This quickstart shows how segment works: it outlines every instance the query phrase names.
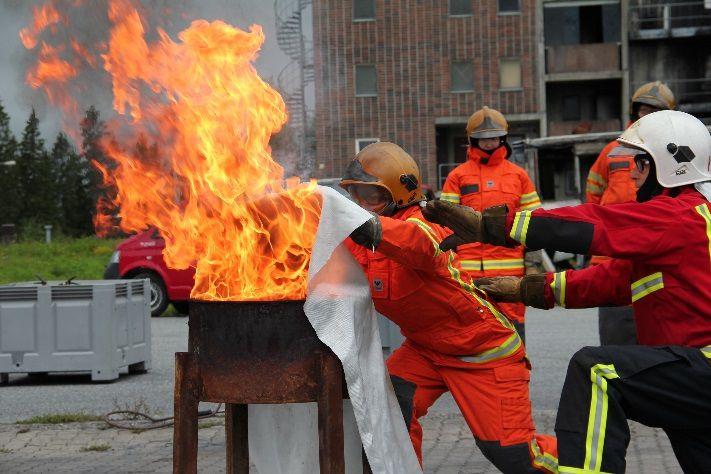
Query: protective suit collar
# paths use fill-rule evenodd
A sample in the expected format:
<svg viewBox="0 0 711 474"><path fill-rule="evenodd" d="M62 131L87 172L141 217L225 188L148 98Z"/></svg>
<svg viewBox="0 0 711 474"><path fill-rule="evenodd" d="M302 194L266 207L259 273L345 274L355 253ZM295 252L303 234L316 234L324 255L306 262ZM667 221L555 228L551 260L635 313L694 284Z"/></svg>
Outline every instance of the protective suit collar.
<svg viewBox="0 0 711 474"><path fill-rule="evenodd" d="M491 154L481 149L470 146L467 152L467 159L483 165L496 166L506 159L509 155L509 149L505 144L495 149Z"/></svg>

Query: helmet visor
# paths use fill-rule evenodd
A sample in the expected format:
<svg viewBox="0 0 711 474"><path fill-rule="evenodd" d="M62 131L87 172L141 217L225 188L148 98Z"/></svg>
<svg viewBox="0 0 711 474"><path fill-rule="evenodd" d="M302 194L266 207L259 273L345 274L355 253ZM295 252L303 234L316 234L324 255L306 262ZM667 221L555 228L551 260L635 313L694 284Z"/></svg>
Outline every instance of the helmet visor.
<svg viewBox="0 0 711 474"><path fill-rule="evenodd" d="M646 151L641 149L623 146L617 146L610 151L607 156L610 157L634 157L637 155L644 154L648 153Z"/></svg>
<svg viewBox="0 0 711 474"><path fill-rule="evenodd" d="M351 184L347 186L347 190L351 197L357 204L365 209L375 213L380 213L386 206L392 202L392 198L389 192L384 188L380 186L367 184Z"/></svg>

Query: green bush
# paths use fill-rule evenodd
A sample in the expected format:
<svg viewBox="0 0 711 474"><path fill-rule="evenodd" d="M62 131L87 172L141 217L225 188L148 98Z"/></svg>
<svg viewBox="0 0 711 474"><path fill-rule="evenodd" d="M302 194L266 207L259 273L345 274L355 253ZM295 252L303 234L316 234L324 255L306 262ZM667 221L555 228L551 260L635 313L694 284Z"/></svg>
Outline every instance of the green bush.
<svg viewBox="0 0 711 474"><path fill-rule="evenodd" d="M0 284L25 281L35 281L39 276L46 280L65 280L73 277L77 279L102 279L104 270L108 262L110 255L121 239L101 239L94 237L87 237L76 239L60 237L48 244L36 241L23 241L14 244L0 245Z"/></svg>

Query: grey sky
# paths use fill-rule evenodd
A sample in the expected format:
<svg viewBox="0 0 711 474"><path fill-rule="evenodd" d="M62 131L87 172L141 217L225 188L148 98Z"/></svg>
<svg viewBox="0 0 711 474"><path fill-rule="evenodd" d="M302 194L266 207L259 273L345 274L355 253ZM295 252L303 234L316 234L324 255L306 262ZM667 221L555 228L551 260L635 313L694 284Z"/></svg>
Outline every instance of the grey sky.
<svg viewBox="0 0 711 474"><path fill-rule="evenodd" d="M16 135L20 134L31 108L35 107L40 117L44 139L51 143L59 129L59 114L45 103L24 83L24 73L29 57L19 40L19 32L31 19L33 6L44 2L15 0L0 0L0 99L11 118L11 126ZM196 0L190 9L189 20L203 18L209 20L222 19L229 23L244 29L255 22L263 27L266 40L257 63L257 69L264 78L275 77L290 60L279 48L276 41L274 5L272 0ZM170 1L164 0L160 3L171 5L187 3L183 1Z"/></svg>

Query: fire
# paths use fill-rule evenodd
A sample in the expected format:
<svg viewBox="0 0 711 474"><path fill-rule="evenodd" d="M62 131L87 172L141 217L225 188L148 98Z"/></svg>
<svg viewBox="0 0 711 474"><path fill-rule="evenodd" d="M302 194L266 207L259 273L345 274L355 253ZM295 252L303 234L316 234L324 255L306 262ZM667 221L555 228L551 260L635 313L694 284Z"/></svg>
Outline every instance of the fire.
<svg viewBox="0 0 711 474"><path fill-rule="evenodd" d="M283 170L270 156L269 140L288 120L282 96L259 77L253 64L265 39L261 27L255 24L246 32L224 22L195 20L174 39L158 27L155 42L147 40L148 23L129 0L112 0L107 13L111 26L101 58L91 57L90 49L76 43L65 48L76 53L69 69L55 68L57 55L38 54L38 63L27 76L32 87L42 87L49 99L66 111L72 108L57 98L70 89L83 68L98 63L108 75L117 117L108 124L113 136L103 144L113 164L104 170L106 178L116 181L116 204L120 206L121 228L127 231L141 231L150 225L157 228L166 242L165 259L169 266L180 269L195 265L196 272L192 298L210 300L272 300L305 298L306 272L319 219L321 202L314 183L305 184L284 180Z"/></svg>
<svg viewBox="0 0 711 474"><path fill-rule="evenodd" d="M24 28L19 33L21 41L24 47L28 49L36 48L38 36L48 27L52 26L61 21L62 18L56 8L54 2L49 2L47 4L33 8L33 23L30 27Z"/></svg>

